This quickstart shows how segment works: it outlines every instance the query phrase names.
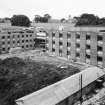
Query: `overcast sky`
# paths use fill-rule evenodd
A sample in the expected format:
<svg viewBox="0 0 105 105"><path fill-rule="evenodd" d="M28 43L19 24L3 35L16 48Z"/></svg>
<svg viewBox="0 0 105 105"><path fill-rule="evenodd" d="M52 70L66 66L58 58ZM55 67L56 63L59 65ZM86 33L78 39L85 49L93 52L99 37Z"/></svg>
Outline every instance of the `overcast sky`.
<svg viewBox="0 0 105 105"><path fill-rule="evenodd" d="M24 14L26 15L32 20L36 14L43 16L43 14L47 14L46 13L50 14L53 18L57 18L59 19L65 17L63 18L68 18L69 13L72 17L74 16L78 16L83 13L92 13L99 16L100 17L105 17L105 0L0 0L0 17L10 17L14 14Z"/></svg>

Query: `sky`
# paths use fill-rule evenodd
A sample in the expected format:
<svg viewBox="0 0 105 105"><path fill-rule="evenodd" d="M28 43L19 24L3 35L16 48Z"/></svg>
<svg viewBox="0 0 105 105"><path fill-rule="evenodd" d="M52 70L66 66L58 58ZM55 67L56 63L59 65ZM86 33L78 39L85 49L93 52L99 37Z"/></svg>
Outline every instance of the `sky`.
<svg viewBox="0 0 105 105"><path fill-rule="evenodd" d="M51 15L52 17L53 18L58 19L65 18L67 19L69 15L74 16L79 16L84 13L91 13L96 15L100 17L105 17L105 0L0 0L0 17L11 17L15 14L22 14L26 15L31 19L29 20L33 20L35 15L40 15L42 16L47 13Z"/></svg>

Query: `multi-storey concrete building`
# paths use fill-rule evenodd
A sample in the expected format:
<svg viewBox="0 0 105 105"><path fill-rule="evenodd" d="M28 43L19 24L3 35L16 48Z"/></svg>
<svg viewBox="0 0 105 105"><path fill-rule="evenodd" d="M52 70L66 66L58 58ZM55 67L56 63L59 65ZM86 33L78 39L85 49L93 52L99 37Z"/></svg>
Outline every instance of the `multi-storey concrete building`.
<svg viewBox="0 0 105 105"><path fill-rule="evenodd" d="M34 47L35 43L34 38L35 40L35 35L33 31L10 31L6 32L0 32L0 52L3 53L7 53L10 49L11 48L17 47L21 47L25 49L26 50L35 48Z"/></svg>
<svg viewBox="0 0 105 105"><path fill-rule="evenodd" d="M51 31L51 30L47 33L49 33L48 38L48 42L47 46L49 50L49 53L53 54L57 56L62 56L67 58L70 59L70 58L74 60L74 61L78 61L83 62L97 66L104 67L105 67L105 33L103 32L96 31L82 30L62 31L60 32L56 30L54 31L55 30Z"/></svg>

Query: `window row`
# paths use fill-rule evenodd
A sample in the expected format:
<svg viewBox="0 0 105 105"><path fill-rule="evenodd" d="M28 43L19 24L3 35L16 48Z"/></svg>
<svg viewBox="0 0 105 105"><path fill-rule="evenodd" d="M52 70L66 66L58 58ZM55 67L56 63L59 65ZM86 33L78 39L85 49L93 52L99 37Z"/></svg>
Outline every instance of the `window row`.
<svg viewBox="0 0 105 105"><path fill-rule="evenodd" d="M8 35L10 36L3 36L0 38L5 39L7 37L8 39L12 36L12 38L15 38L17 36L18 39L19 37L20 39L21 35ZM22 38L26 36L27 37L29 37L28 33L27 35L22 35ZM32 34L29 36L32 37Z"/></svg>

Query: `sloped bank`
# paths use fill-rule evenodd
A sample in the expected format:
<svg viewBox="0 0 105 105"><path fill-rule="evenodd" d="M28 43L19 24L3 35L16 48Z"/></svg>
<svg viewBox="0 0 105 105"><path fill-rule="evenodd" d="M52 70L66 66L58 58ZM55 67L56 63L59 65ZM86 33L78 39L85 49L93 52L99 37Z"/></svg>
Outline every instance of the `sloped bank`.
<svg viewBox="0 0 105 105"><path fill-rule="evenodd" d="M38 62L29 60L23 60L19 58L15 57L11 58L7 58L3 60L0 60L0 103L2 103L2 105L16 105L15 100L29 94L47 86L57 82L74 74L79 72L80 70L76 67L71 66L69 65L65 67L67 68L60 68L55 65L42 62Z"/></svg>

